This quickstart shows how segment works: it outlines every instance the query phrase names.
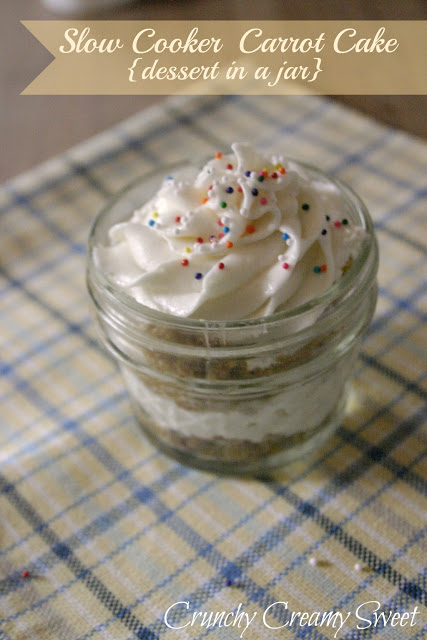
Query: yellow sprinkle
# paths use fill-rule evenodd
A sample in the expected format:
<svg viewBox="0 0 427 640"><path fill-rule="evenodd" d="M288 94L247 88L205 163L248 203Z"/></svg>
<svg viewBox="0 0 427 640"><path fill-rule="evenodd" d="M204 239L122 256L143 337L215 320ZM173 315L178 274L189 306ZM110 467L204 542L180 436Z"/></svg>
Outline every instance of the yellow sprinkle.
<svg viewBox="0 0 427 640"><path fill-rule="evenodd" d="M282 164L278 163L279 164L275 164L274 167L275 169L279 169L282 168Z"/></svg>
<svg viewBox="0 0 427 640"><path fill-rule="evenodd" d="M267 172L268 172L268 168L266 167L264 167L262 171Z"/></svg>
<svg viewBox="0 0 427 640"><path fill-rule="evenodd" d="M156 212L152 214L152 218L158 218L159 214Z"/></svg>
<svg viewBox="0 0 427 640"><path fill-rule="evenodd" d="M187 247L185 249L186 254L187 253L191 253L191 248Z"/></svg>

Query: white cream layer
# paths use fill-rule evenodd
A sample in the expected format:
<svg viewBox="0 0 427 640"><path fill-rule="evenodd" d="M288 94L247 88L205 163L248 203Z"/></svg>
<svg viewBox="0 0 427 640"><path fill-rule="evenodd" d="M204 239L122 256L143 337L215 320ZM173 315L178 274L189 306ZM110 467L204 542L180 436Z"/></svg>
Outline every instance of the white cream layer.
<svg viewBox="0 0 427 640"><path fill-rule="evenodd" d="M341 196L336 186L327 180L312 181L301 167L280 157L264 158L248 145L235 143L232 147L234 154L212 158L200 172L188 170L182 175L167 178L155 196L134 213L130 220L114 226L110 231L110 245L96 248L95 257L98 265L112 281L141 303L149 307L172 315L217 320L238 320L244 318L269 315L275 311L288 309L303 303L324 292L342 273L342 268L358 250L363 231L344 218Z"/></svg>
<svg viewBox="0 0 427 640"><path fill-rule="evenodd" d="M353 360L351 354L347 354L343 359L328 370L305 381L288 386L275 395L254 399L243 399L234 403L232 407L225 405L222 411L211 407L218 407L221 403L206 399L206 409L202 411L185 409L167 394L161 395L158 390L154 391L142 381L139 375L122 365L122 371L129 390L136 402L154 425L158 425L163 429L175 431L184 436L194 436L204 439L219 437L227 439L239 439L258 442L269 436L290 436L297 433L311 430L322 423L333 411L340 398L343 389L344 381L348 379Z"/></svg>

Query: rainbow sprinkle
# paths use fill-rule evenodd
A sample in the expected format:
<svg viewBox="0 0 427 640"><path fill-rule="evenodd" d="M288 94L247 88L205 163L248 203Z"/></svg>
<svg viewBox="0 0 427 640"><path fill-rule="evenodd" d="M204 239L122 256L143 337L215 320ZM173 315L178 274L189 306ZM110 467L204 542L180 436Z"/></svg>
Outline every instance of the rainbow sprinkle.
<svg viewBox="0 0 427 640"><path fill-rule="evenodd" d="M313 269L314 273L316 273L318 274L322 272L326 272L327 270L327 265L325 264L320 265L322 266L315 266Z"/></svg>

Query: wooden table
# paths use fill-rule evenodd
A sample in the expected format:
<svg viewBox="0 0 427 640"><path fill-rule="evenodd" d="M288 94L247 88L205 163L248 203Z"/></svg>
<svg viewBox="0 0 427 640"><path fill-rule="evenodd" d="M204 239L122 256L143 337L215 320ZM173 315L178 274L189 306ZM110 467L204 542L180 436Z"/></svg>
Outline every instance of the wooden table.
<svg viewBox="0 0 427 640"><path fill-rule="evenodd" d="M50 56L22 26L18 20L31 19L53 19L57 17L42 7L39 0L19 0L19 2L6 1L0 2L0 24L4 27L0 41L0 141L3 152L0 157L0 182L19 173L115 123L164 98L157 96L19 96L20 92L49 62ZM369 3L364 0L353 0L345 3L338 0L313 0L309 2L284 2L280 0L209 0L169 0L167 7L162 0L147 2L137 2L126 8L91 17L115 19L241 19L243 15L247 19L427 19L426 3L419 0L407 0L403 3L393 0ZM338 99L386 123L417 135L427 136L425 117L427 102L426 96L339 96Z"/></svg>

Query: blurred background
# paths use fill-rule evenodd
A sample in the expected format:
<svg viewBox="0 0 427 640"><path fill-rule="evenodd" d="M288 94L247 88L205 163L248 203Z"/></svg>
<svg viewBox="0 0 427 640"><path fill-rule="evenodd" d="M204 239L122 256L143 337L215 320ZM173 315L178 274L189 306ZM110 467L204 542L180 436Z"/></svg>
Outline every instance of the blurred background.
<svg viewBox="0 0 427 640"><path fill-rule="evenodd" d="M366 19L384 20L403 19L412 20L427 19L427 0L347 0L295 0L288 2L281 0L171 0L141 0L132 2L125 0L0 0L0 143L2 151L0 155L0 181L7 179L101 131L111 125L163 99L158 96L20 96L20 92L31 82L50 61L50 55L21 24L20 20L79 18L152 20L157 19L228 19L266 19L270 20L335 19L349 20ZM427 137L426 114L427 96L339 96L335 98L381 121L419 136Z"/></svg>

